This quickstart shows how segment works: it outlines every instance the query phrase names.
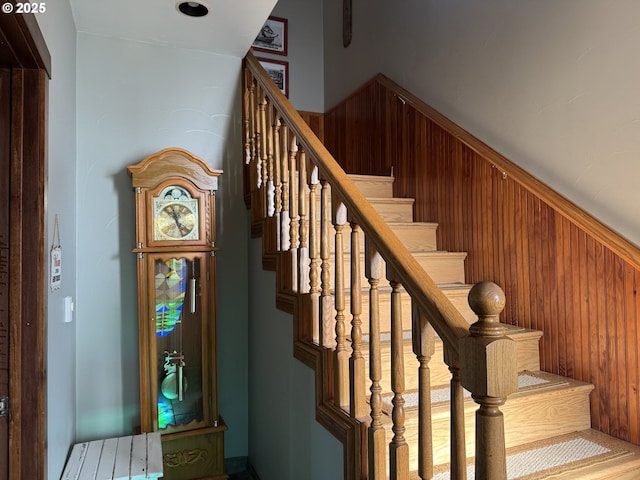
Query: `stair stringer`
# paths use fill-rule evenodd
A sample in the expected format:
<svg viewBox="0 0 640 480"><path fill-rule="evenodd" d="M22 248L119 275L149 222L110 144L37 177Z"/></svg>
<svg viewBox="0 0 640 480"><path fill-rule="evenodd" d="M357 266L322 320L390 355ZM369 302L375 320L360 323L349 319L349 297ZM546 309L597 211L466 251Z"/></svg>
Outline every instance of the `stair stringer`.
<svg viewBox="0 0 640 480"><path fill-rule="evenodd" d="M262 225L252 225L252 236L262 238L262 269L275 272L276 286L276 308L292 316L293 326L293 357L314 371L315 385L315 419L343 445L344 467L344 480L358 480L367 478L367 430L369 417L362 419L353 418L346 412L332 402L333 386L333 350L322 346L312 341L310 332L308 313L311 305L310 294L303 294L283 288L287 276L291 268L290 252L279 252L269 251L269 245L274 245L265 236L269 234L270 229L268 225L272 219L265 219Z"/></svg>

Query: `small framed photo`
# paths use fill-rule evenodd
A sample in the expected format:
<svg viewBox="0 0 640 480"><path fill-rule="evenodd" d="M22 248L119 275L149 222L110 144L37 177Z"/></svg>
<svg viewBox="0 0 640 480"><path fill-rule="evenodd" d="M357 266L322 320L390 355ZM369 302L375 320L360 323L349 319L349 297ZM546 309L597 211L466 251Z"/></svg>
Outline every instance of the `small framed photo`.
<svg viewBox="0 0 640 480"><path fill-rule="evenodd" d="M263 67L284 95L288 97L289 91L289 66L288 62L273 59L256 57L259 62Z"/></svg>
<svg viewBox="0 0 640 480"><path fill-rule="evenodd" d="M252 45L254 50L287 56L287 27L288 23L287 19L278 17L269 16Z"/></svg>

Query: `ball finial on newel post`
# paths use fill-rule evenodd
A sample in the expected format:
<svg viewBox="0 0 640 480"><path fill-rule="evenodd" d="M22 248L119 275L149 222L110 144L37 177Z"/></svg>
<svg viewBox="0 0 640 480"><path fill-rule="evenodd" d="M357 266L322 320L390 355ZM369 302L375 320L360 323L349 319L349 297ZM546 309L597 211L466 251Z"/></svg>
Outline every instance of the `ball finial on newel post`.
<svg viewBox="0 0 640 480"><path fill-rule="evenodd" d="M472 310L478 317L478 321L471 325L470 330L472 336L501 336L505 334L505 327L499 322L499 316L505 306L505 295L503 291L496 283L485 281L474 285L469 292L468 297L468 302Z"/></svg>

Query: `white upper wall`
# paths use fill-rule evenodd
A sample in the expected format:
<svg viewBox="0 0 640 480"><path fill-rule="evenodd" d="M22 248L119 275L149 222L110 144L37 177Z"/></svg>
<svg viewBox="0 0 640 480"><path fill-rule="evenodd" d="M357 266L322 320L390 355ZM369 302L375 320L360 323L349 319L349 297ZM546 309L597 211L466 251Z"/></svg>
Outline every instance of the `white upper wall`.
<svg viewBox="0 0 640 480"><path fill-rule="evenodd" d="M392 2L373 0L365 5L353 2L353 42L347 50L342 47L341 2L325 2L325 103L329 108L380 71L415 94L507 157L640 246L640 222L636 211L640 196L636 183L640 175L640 95L637 88L640 78L640 30L636 22L640 15L640 3L633 0L606 1L598 0L532 1L520 0L435 0Z"/></svg>
<svg viewBox="0 0 640 480"><path fill-rule="evenodd" d="M272 10L277 0L245 0L239 1L217 0L208 0L201 2L208 7L209 13L202 17L190 17L180 13L177 7L178 0L89 0L70 0L79 32L152 44L199 50L242 58L250 46L268 14Z"/></svg>

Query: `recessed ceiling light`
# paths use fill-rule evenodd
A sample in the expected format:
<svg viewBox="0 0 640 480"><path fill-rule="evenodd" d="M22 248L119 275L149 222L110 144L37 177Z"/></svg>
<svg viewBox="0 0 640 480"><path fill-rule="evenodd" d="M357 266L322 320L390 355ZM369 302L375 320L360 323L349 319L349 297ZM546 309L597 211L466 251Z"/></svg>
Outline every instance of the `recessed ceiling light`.
<svg viewBox="0 0 640 480"><path fill-rule="evenodd" d="M208 14L208 8L203 4L199 2L193 1L185 1L177 4L177 7L180 12L188 16L195 17L202 17Z"/></svg>

